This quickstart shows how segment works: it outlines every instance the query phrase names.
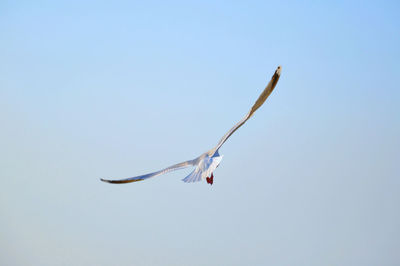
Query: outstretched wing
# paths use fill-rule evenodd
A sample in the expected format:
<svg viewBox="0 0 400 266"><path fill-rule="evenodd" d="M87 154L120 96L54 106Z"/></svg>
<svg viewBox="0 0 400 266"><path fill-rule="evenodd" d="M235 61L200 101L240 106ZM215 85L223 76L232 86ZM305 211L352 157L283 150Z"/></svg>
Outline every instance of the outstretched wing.
<svg viewBox="0 0 400 266"><path fill-rule="evenodd" d="M101 181L116 184L122 184L127 183L140 181L153 177L168 173L169 172L177 170L196 165L197 161L196 158L195 160L191 160L176 164L162 170L155 172L139 176L116 180L101 179Z"/></svg>
<svg viewBox="0 0 400 266"><path fill-rule="evenodd" d="M281 66L278 66L278 67L275 72L270 81L255 103L245 117L244 117L232 128L223 136L217 145L212 151L212 153L213 153L219 149L231 135L249 119L259 107L263 104L274 89L279 79L281 70Z"/></svg>

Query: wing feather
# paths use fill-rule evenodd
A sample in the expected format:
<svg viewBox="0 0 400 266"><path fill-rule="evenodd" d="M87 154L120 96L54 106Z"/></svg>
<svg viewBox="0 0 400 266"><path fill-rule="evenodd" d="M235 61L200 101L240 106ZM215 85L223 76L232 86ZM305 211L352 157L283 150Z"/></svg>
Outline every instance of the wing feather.
<svg viewBox="0 0 400 266"><path fill-rule="evenodd" d="M254 113L266 100L272 92L274 89L278 81L280 76L281 68L282 67L278 66L270 81L267 85L264 90L259 97L248 113L233 127L223 136L215 148L211 150L212 154L216 152L236 130L242 126Z"/></svg>
<svg viewBox="0 0 400 266"><path fill-rule="evenodd" d="M176 164L161 170L147 174L139 176L116 180L102 179L101 180L101 181L115 184L121 184L135 182L144 180L153 177L165 174L172 171L178 170L192 166L196 165L197 162L195 158L195 160L191 160Z"/></svg>

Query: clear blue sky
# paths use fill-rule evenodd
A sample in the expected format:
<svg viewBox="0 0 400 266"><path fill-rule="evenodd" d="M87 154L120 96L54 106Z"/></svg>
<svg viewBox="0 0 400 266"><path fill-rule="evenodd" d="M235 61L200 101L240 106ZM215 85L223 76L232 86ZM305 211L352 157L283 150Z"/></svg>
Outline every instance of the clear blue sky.
<svg viewBox="0 0 400 266"><path fill-rule="evenodd" d="M400 92L400 6L398 1L208 1L190 2L148 1L141 3L113 1L0 1L0 264L5 265L340 265L400 265ZM249 110L279 64L283 68L281 78L273 94L248 123L237 131L221 149L224 159L215 173L215 181L212 187L205 183L187 184L180 181L190 170L179 171L143 182L119 186L99 182L100 177L126 177L147 173L197 156L217 143L220 137Z"/></svg>

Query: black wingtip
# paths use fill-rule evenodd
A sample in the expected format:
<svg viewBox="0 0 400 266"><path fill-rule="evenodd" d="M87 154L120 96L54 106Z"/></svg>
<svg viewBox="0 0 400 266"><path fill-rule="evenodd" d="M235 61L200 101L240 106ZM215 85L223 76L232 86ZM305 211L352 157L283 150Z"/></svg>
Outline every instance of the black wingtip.
<svg viewBox="0 0 400 266"><path fill-rule="evenodd" d="M282 67L281 66L280 64L277 68L276 72L280 77Z"/></svg>
<svg viewBox="0 0 400 266"><path fill-rule="evenodd" d="M112 184L122 184L136 182L144 180L145 179L136 179L130 180L131 179L126 180L128 179L118 180L109 180L101 178L100 179L101 181Z"/></svg>

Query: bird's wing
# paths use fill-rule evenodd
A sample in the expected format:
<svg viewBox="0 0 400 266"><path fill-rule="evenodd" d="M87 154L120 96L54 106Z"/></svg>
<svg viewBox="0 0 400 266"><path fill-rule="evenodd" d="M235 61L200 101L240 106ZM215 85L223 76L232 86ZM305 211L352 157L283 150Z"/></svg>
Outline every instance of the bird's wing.
<svg viewBox="0 0 400 266"><path fill-rule="evenodd" d="M254 113L265 101L274 89L279 79L281 71L281 67L279 65L277 69L271 79L255 103L247 114L232 128L223 136L215 148L211 150L211 153L213 153L219 149L231 135L249 119Z"/></svg>
<svg viewBox="0 0 400 266"><path fill-rule="evenodd" d="M147 174L139 176L116 180L101 179L101 181L116 184L120 184L134 182L141 181L149 178L168 173L168 172L177 170L196 165L197 164L197 160L195 159L176 164L162 170Z"/></svg>

